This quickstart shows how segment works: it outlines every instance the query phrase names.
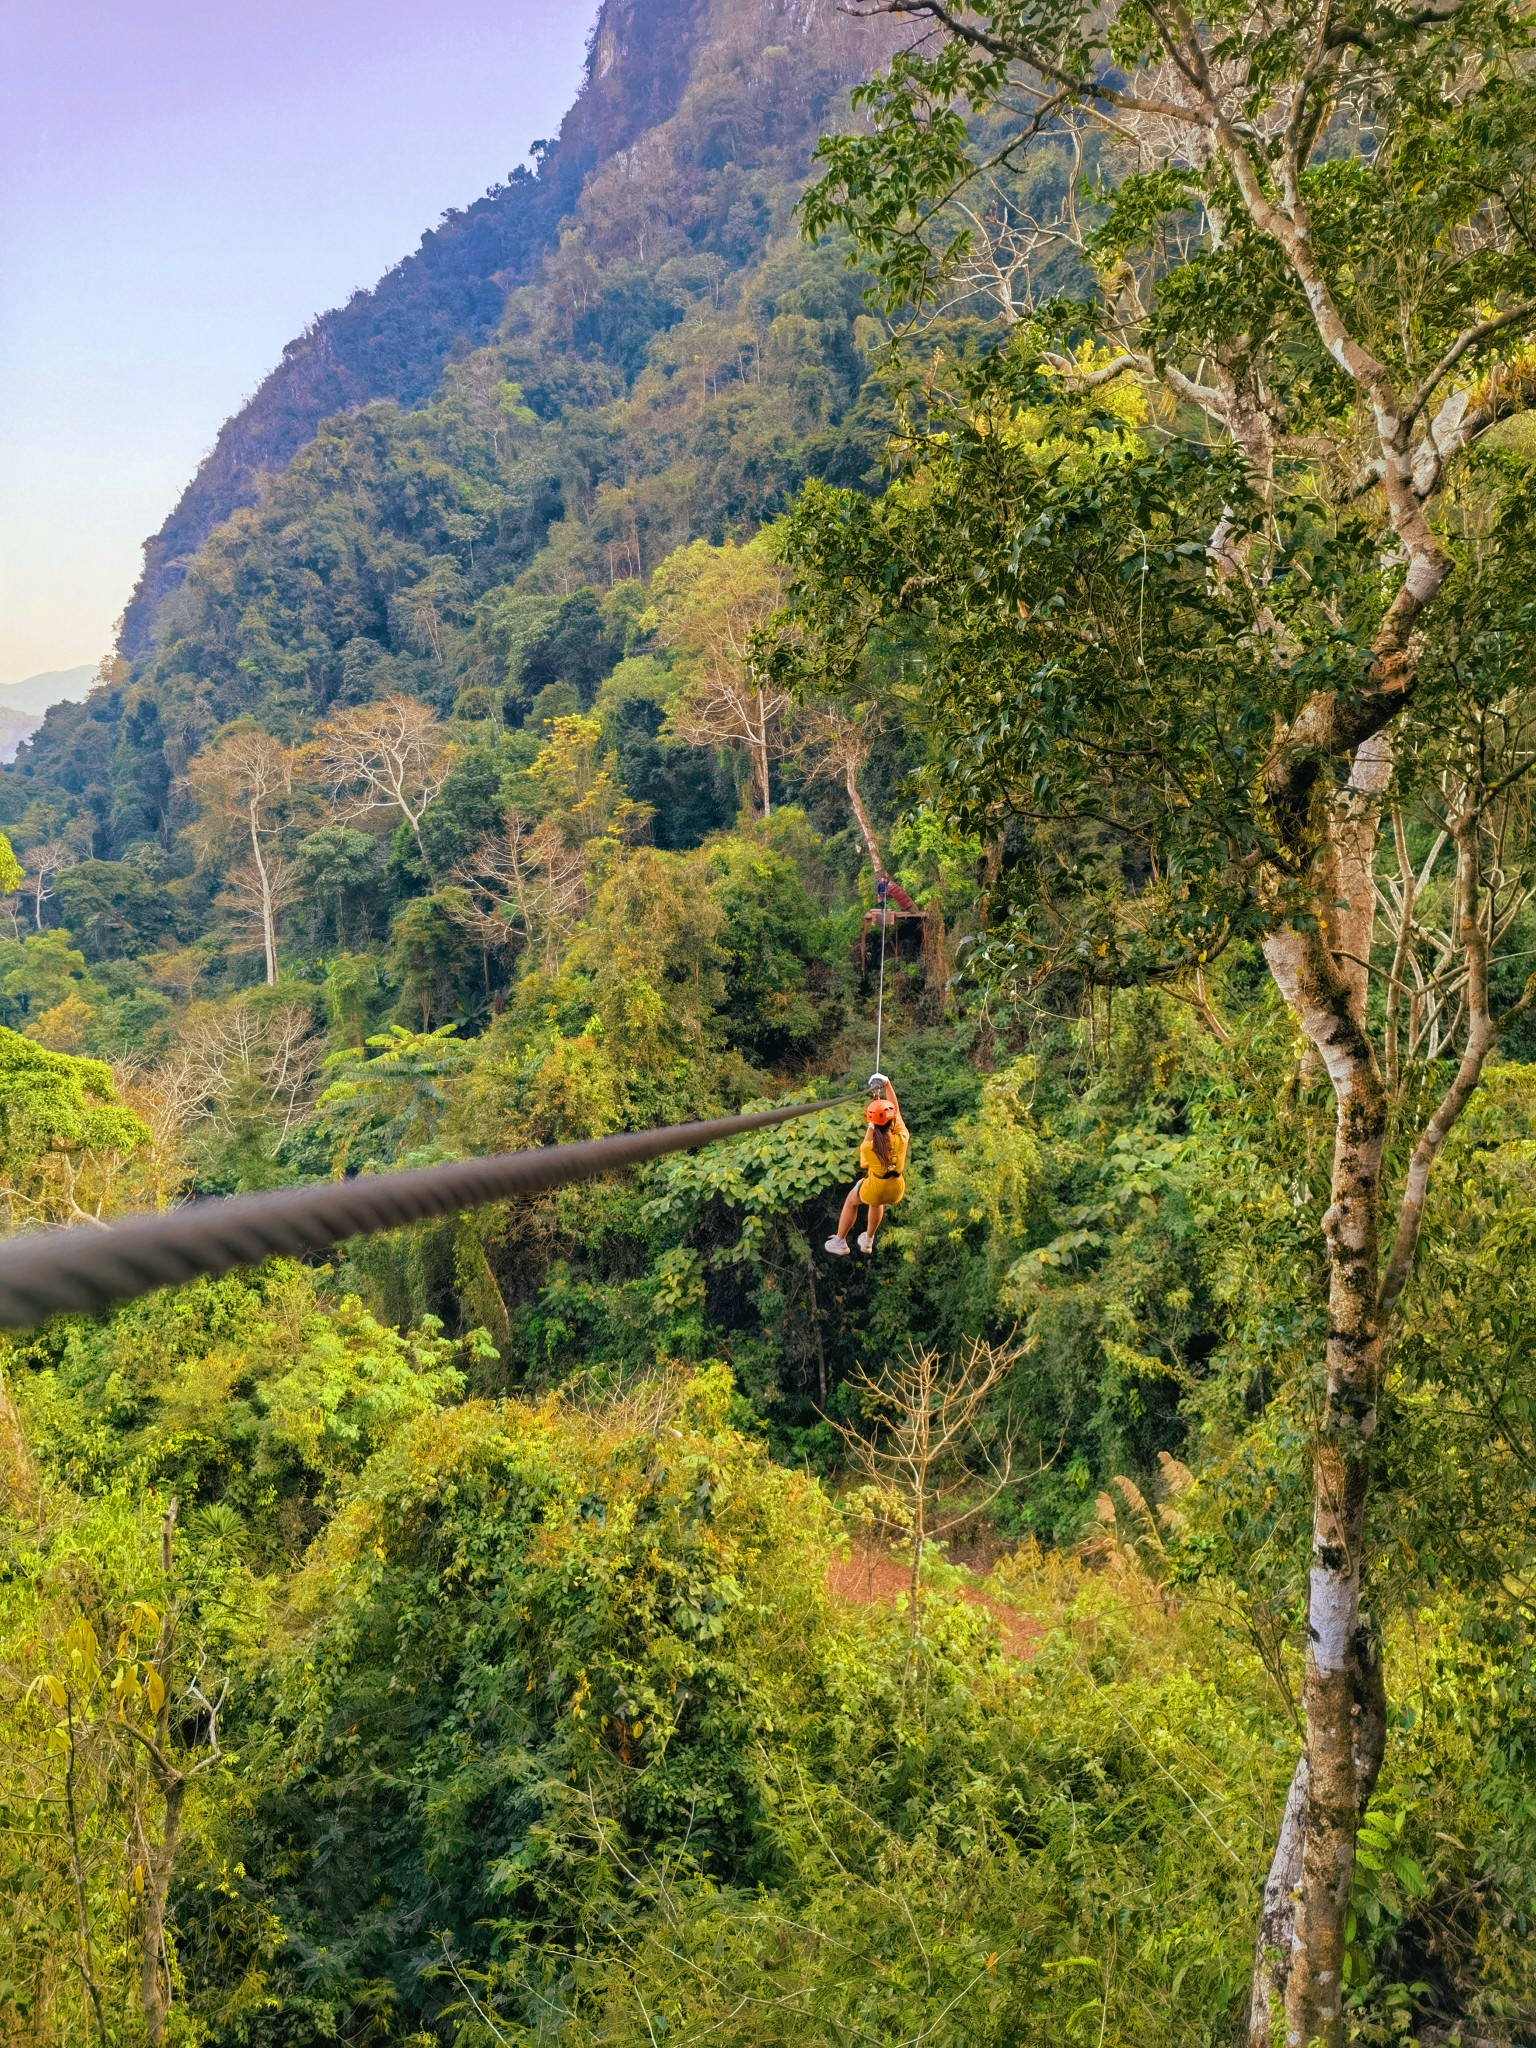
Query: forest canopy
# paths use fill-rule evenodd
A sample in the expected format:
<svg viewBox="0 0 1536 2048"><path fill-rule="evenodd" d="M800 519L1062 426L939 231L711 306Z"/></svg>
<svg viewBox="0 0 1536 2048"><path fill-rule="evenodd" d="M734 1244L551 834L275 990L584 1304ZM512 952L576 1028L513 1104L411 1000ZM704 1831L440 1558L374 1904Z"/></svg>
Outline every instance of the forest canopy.
<svg viewBox="0 0 1536 2048"><path fill-rule="evenodd" d="M421 399L337 413L194 551L146 640L0 770L0 1170L11 1231L860 1092L879 1041L912 1143L905 1188L866 1254L829 1247L864 1129L847 1103L637 1172L193 1284L0 1341L0 2027L29 2048L446 2048L597 2043L1522 2043L1536 2029L1533 1638L1536 854L1531 835L1536 283L1528 16L1500 5L1243 13L928 3L799 16L765 3L711 12L674 111L587 178L555 243Z"/></svg>

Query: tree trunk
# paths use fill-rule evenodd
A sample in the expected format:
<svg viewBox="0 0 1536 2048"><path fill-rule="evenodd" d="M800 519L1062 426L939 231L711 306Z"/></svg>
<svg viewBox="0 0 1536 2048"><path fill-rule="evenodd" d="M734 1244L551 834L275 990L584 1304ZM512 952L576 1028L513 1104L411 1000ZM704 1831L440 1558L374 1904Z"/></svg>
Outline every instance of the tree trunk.
<svg viewBox="0 0 1536 2048"><path fill-rule="evenodd" d="M947 935L943 914L936 895L923 918L922 951L926 987L931 994L940 998L940 1014L942 1014L942 995L951 978L951 962L948 950Z"/></svg>
<svg viewBox="0 0 1536 2048"><path fill-rule="evenodd" d="M1298 1760L1284 1809L1278 1841L1265 1888L1258 1934L1250 2002L1248 2048L1275 2048L1277 2023L1283 2040L1286 1992L1295 1955L1295 1902L1302 1875L1302 1850L1306 1832L1308 1768L1305 1754Z"/></svg>
<svg viewBox="0 0 1536 2048"><path fill-rule="evenodd" d="M1277 1846L1265 1889L1257 1940L1249 2019L1248 2048L1278 2048L1279 2042L1293 2039L1286 2026L1286 1995L1298 1941L1296 1906L1303 1877L1303 1851L1309 1823L1307 1757L1299 1758L1283 1814ZM1357 1805L1362 1815L1376 1786L1384 1754L1386 1726L1386 1696L1379 1644L1367 1636L1361 1641L1362 1694L1355 1707L1354 1741Z"/></svg>
<svg viewBox="0 0 1536 2048"><path fill-rule="evenodd" d="M278 978L274 895L271 877L262 853L259 819L254 799L249 807L248 818L254 865L259 885L266 986L274 986Z"/></svg>
<svg viewBox="0 0 1536 2048"><path fill-rule="evenodd" d="M886 871L875 833L863 802L857 781L857 764L851 753L844 762L844 777L846 790L869 861L877 881Z"/></svg>
<svg viewBox="0 0 1536 2048"><path fill-rule="evenodd" d="M912 1534L912 1556L909 1603L909 1622L911 1635L915 1639L920 1635L920 1576L926 1537L926 1472L914 1492L914 1516Z"/></svg>
<svg viewBox="0 0 1536 2048"><path fill-rule="evenodd" d="M420 815L414 815L402 803L401 807L408 821L420 855L430 885L435 889L436 885L434 872L425 845L420 826Z"/></svg>
<svg viewBox="0 0 1536 2048"><path fill-rule="evenodd" d="M762 691L756 691L755 698L758 715L758 725L751 742L754 771L758 786L762 817L766 820L771 814L770 765L766 729L766 711Z"/></svg>
<svg viewBox="0 0 1536 2048"><path fill-rule="evenodd" d="M267 986L274 986L278 978L277 945L275 926L275 916L270 879L263 866L261 872L263 939L264 949L265 979Z"/></svg>
<svg viewBox="0 0 1536 2048"><path fill-rule="evenodd" d="M146 1855L140 1971L140 1994L148 2048L159 2048L165 2037L171 1998L170 1959L168 1954L165 1927L166 1906L178 1842L186 1785L180 1779L164 1787L165 1807L161 1842Z"/></svg>
<svg viewBox="0 0 1536 2048"><path fill-rule="evenodd" d="M1254 2048L1270 2043L1269 2000L1281 1980L1287 2048L1338 2048L1343 2039L1342 1976L1345 1922L1358 1823L1378 1766L1385 1716L1376 1712L1382 1683L1378 1659L1360 1612L1367 1487L1367 1448L1374 1432L1383 1336L1378 1308L1381 1177L1387 1103L1373 1048L1355 1016L1354 994L1321 932L1284 929L1265 942L1272 975L1322 1059L1336 1094L1336 1125L1330 1210L1323 1220L1331 1264L1325 1395L1314 1453L1314 1512L1304 1696L1306 1734L1304 1795L1290 1802L1268 1889L1250 2032ZM1285 1927L1284 1897L1295 1902L1291 1925ZM1381 1734L1362 1743L1361 1732L1380 1726Z"/></svg>
<svg viewBox="0 0 1536 2048"><path fill-rule="evenodd" d="M1330 939L1350 994L1352 1011L1358 1024L1365 1023L1369 978L1369 963L1376 919L1375 867L1384 795L1392 774L1393 754L1390 732L1384 730L1364 742L1357 751L1348 785L1340 794L1331 830L1335 898L1329 918Z"/></svg>

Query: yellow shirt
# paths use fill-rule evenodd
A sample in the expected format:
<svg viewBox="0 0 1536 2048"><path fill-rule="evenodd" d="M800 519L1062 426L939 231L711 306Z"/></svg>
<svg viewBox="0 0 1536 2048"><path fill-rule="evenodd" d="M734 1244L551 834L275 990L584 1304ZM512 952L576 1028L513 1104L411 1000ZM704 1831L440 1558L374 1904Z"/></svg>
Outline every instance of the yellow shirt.
<svg viewBox="0 0 1536 2048"><path fill-rule="evenodd" d="M890 1137L888 1162L882 1165L875 1147L872 1129L867 1127L866 1134L859 1156L859 1164L867 1178L877 1184L898 1182L902 1179L907 1158L910 1134L904 1122L898 1117L887 1128Z"/></svg>

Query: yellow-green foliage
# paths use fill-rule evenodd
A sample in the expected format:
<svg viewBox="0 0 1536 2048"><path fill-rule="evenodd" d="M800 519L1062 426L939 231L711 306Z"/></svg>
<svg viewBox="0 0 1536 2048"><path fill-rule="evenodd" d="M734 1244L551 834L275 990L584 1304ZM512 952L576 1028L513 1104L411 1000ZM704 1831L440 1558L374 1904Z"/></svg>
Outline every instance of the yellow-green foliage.
<svg viewBox="0 0 1536 2048"><path fill-rule="evenodd" d="M102 1062L50 1051L0 1026L0 1190L12 1221L55 1221L97 1211L108 1198L117 1164L150 1142L149 1128L118 1099L109 1068Z"/></svg>
<svg viewBox="0 0 1536 2048"><path fill-rule="evenodd" d="M181 1840L211 1888L223 1881L200 1847L231 1801L230 1760L213 1752L189 1685L207 1702L249 1686L267 1618L265 1590L244 1565L227 1520L192 1514L164 1571L162 1522L170 1496L119 1486L87 1503L33 1471L0 1527L0 2037L19 2048L95 2048L144 2040L137 1988L146 1875L164 1824L164 1794L149 1765L146 1743L159 1735L173 1764L188 1776ZM168 1620L172 1629L170 1727L156 1731L168 1693L151 1660ZM183 2045L209 2036L190 2015L177 2013L172 2040ZM224 2002L238 2004L241 1984L232 1974Z"/></svg>
<svg viewBox="0 0 1536 2048"><path fill-rule="evenodd" d="M932 1144L921 1215L925 1229L957 1235L970 1225L983 1225L998 1260L1006 1260L1012 1249L1023 1244L1039 1208L1041 1152L1031 1106L1037 1063L1026 1057L983 1080L980 1107L977 1115L959 1121L952 1136Z"/></svg>
<svg viewBox="0 0 1536 2048"><path fill-rule="evenodd" d="M321 1939L335 1946L334 2011L400 2001L397 2039L411 2038L406 2014L446 2010L467 2045L492 2022L508 2041L647 2042L664 2024L670 2039L831 2043L855 2030L896 2041L945 2013L945 2039L968 2042L1225 2041L1247 1977L1246 1909L1288 1770L1289 1725L1252 1660L1166 1608L1157 1589L1022 1557L989 1590L1045 1620L1032 1662L1004 1657L988 1612L935 1591L919 1649L899 1616L834 1601L823 1577L838 1526L819 1488L725 1425L731 1379L719 1369L642 1386L607 1409L477 1402L415 1420L372 1463L294 1585L256 1805L238 1831L248 1881L231 1892L231 1964L271 1907L303 1954ZM302 2001L304 1968L282 1963L272 1987ZM400 1919L431 1923L432 1942L398 1945Z"/></svg>
<svg viewBox="0 0 1536 2048"><path fill-rule="evenodd" d="M28 1341L12 1341L0 1349L36 1453L83 1487L159 1488L179 1496L189 1510L209 1502L240 1513L251 1550L270 1559L298 1553L344 1485L413 1416L460 1393L464 1380L456 1361L481 1340L450 1343L433 1322L404 1335L377 1322L353 1297L322 1307L313 1273L284 1260L258 1271L160 1292L101 1322L58 1320Z"/></svg>

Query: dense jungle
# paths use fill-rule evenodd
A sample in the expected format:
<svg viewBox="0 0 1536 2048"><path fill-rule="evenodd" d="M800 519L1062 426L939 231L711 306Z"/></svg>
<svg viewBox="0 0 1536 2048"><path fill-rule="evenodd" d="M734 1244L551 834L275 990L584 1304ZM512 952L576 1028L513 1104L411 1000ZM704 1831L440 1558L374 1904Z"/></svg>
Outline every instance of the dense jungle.
<svg viewBox="0 0 1536 2048"><path fill-rule="evenodd" d="M0 1336L0 2035L20 2048L477 2048L679 2043L1250 2048L1536 2043L1536 850L1529 791L1536 760L1536 120L1527 4L1293 0L1279 7L626 1L605 7L566 134L292 356L237 420L156 543L120 648L0 772L0 1196L9 1232L822 1099L839 1106L637 1170ZM856 1168L877 1014L911 1144L907 1189L867 1254L826 1249ZM322 358L351 381L299 389Z"/></svg>

